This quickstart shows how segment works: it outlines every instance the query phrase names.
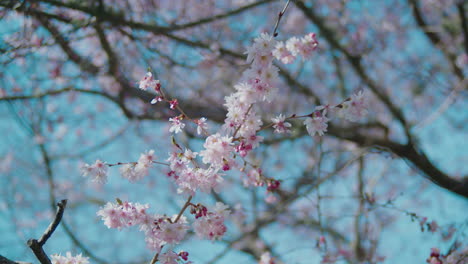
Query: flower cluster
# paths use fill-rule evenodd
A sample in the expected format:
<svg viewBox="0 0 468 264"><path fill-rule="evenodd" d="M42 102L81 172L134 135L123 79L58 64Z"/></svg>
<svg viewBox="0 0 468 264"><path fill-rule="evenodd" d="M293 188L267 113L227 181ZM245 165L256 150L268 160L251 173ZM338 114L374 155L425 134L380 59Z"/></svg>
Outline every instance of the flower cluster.
<svg viewBox="0 0 468 264"><path fill-rule="evenodd" d="M159 80L154 80L153 76L151 72L148 72L144 77L139 83L139 88L143 90L148 90L146 89L150 88L154 89L157 92L159 92L161 87L160 82Z"/></svg>
<svg viewBox="0 0 468 264"><path fill-rule="evenodd" d="M198 216L195 221L193 225L195 233L201 238L207 238L211 240L215 240L221 238L227 230L227 228L224 223L226 217L231 213L227 206L222 203L217 202L215 206L212 211L202 210L202 213L197 215Z"/></svg>
<svg viewBox="0 0 468 264"><path fill-rule="evenodd" d="M278 115L278 116L271 119L273 123L274 132L277 133L281 134L282 133L289 133L290 131L291 124L290 123L285 121L286 117L282 114Z"/></svg>
<svg viewBox="0 0 468 264"><path fill-rule="evenodd" d="M179 244L184 238L190 228L186 217L179 215L175 215L170 218L164 215L151 215L146 212L150 205L144 205L118 201L116 204L108 203L96 213L102 218L106 227L120 229L132 226L139 226L139 229L145 233L145 240L149 248L154 251L160 253L164 245L169 244ZM193 229L198 236L202 238L207 238L212 240L222 238L227 229L224 223L225 219L231 213L227 206L218 202L212 210L209 210L200 204L196 205L191 204L192 208L191 212L196 218L193 224ZM169 262L161 262L164 263L171 263L169 259L175 260L180 258L187 261L188 252L182 252L178 254L174 254L169 251L162 255L162 259L168 259Z"/></svg>
<svg viewBox="0 0 468 264"><path fill-rule="evenodd" d="M180 263L188 260L188 253L183 251L176 254L172 249L162 252L163 246L179 244L191 229L188 220L183 215L186 208L191 207L191 212L195 217L192 227L197 237L213 240L220 239L227 231L225 221L230 212L227 206L218 202L214 208L209 209L200 204L196 205L190 202L193 196L199 191L206 192L217 191L223 181L222 172L242 167L237 163L236 158L243 159L244 166L240 171L248 171L244 182L245 186L267 186L267 201L271 203L277 200L273 193L280 188L280 181L264 176L259 168L248 163L245 158L251 151L259 146L264 138L257 133L268 127L273 127L275 133L289 133L292 126L287 120L294 118L305 118L304 123L310 135L323 135L327 130L329 120L326 116L328 109L337 108L344 119L355 121L367 114L365 97L361 91L336 106L318 106L311 114L304 116L293 115L287 118L282 114L271 119L273 123L265 127L256 109L258 103L271 101L275 95L279 84L278 69L273 63L274 57L284 63L290 63L300 56L304 59L309 58L318 45L315 34L311 33L301 38L294 37L284 42L278 42L267 34L261 34L247 50L247 61L251 66L243 72L240 82L234 85L235 93L225 97L224 105L228 110L222 129L210 135L207 130L206 118L192 119L183 112L177 100L166 98L159 81L154 79L150 71L139 83L139 88L145 90L152 88L159 94L152 100L152 104L163 101L169 104L169 108L179 112L179 115L168 119L171 123L170 132L176 134L183 131L185 125L182 120L189 120L197 125L197 134L206 136L203 148L199 153L181 147L173 136L173 145L178 149L169 153L168 164L170 171L168 175L177 186L178 193L190 196L180 214L170 217L163 215L151 215L146 212L150 206L119 201L115 204L109 202L97 212L108 228L120 229L132 226L139 226L140 231L144 232L147 246L159 254L159 261L168 264ZM155 159L154 150L142 154L137 162L112 164L108 165L98 160L95 164L83 166L83 174L92 176L95 181L106 182L108 166L123 165L120 169L122 176L132 182L140 180L146 176ZM261 263L275 263L274 259L267 253L262 256ZM201 167L196 160L198 156L203 163ZM246 166L251 166L252 170L244 170Z"/></svg>
<svg viewBox="0 0 468 264"><path fill-rule="evenodd" d="M106 183L107 181L108 166L106 163L99 160L96 160L94 164L84 164L81 168L82 175L85 177L91 177L91 180L100 184Z"/></svg>
<svg viewBox="0 0 468 264"><path fill-rule="evenodd" d="M352 97L348 99L337 107L341 110L339 110L339 115L346 119L350 121L355 122L363 118L367 115L368 111L367 110L367 104L368 104L365 96L364 95L363 91L359 91L358 93L352 95Z"/></svg>
<svg viewBox="0 0 468 264"><path fill-rule="evenodd" d="M173 152L168 159L170 165L171 171L169 174L174 180L178 187L178 192L190 195L195 195L196 191L199 190L208 193L215 189L216 191L222 180L221 176L218 172L219 168L215 166L211 166L205 169L192 166L192 162L198 154L197 152L193 152L187 148L184 153Z"/></svg>
<svg viewBox="0 0 468 264"><path fill-rule="evenodd" d="M446 256L441 254L439 249L437 248L431 248L431 252L429 257L426 260L427 263L432 264L451 264L466 263L468 260L468 247L465 247L465 248L455 251L452 252Z"/></svg>
<svg viewBox="0 0 468 264"><path fill-rule="evenodd" d="M315 107L315 109L311 114L307 115L303 123L306 127L308 134L312 136L318 135L319 136L323 136L327 132L329 119L327 116L328 110L333 109L337 111L338 116L350 121L355 122L363 118L368 114L367 105L368 105L367 100L363 91L359 91L339 104L334 106L330 105L323 105ZM294 118L298 118L296 115L286 118L281 114L280 115L272 119L274 131L276 133L286 133L290 131L291 124L285 121Z"/></svg>
<svg viewBox="0 0 468 264"><path fill-rule="evenodd" d="M165 244L178 244L185 236L189 227L185 218L180 216L177 222L176 220L177 216L170 218L165 216L148 214L146 210L149 208L149 204L142 205L138 203L120 202L115 204L108 202L105 206L98 211L97 215L101 217L107 227L112 228L121 229L125 227L136 226L136 225L140 227L139 229L145 233L146 241L149 248L158 252L159 252Z"/></svg>
<svg viewBox="0 0 468 264"><path fill-rule="evenodd" d="M128 202L119 203L115 204L108 202L102 209L97 212L97 215L101 217L105 225L109 228L115 228L120 230L124 227L128 227L145 223L148 223L149 217L145 211L150 207L146 204L142 205L138 203L133 204Z"/></svg>
<svg viewBox="0 0 468 264"><path fill-rule="evenodd" d="M326 112L326 110L322 111L324 112L318 111L313 112L312 117L307 117L304 122L304 125L306 125L306 128L309 134L309 135L313 136L316 134L320 135L318 136L323 136L326 131L327 131L329 119L325 116Z"/></svg>
<svg viewBox="0 0 468 264"><path fill-rule="evenodd" d="M72 256L70 252L68 252L67 251L66 256L62 256L59 254L57 254L51 255L51 260L52 264L89 264L88 257L83 257L82 254L76 255L77 256Z"/></svg>
<svg viewBox="0 0 468 264"><path fill-rule="evenodd" d="M426 261L427 263L434 264L443 264L441 257L443 258L444 257L440 255L440 250L437 248L431 248L431 253L429 257Z"/></svg>
<svg viewBox="0 0 468 264"><path fill-rule="evenodd" d="M310 33L301 38L293 37L286 41L286 43L282 42L278 42L275 47L273 51L273 56L277 59L281 61L282 63L287 64L291 63L295 60L298 55L302 56L303 59L307 59L311 57L314 50L318 47L318 43L315 33Z"/></svg>
<svg viewBox="0 0 468 264"><path fill-rule="evenodd" d="M187 261L188 260L188 253L184 251L179 252L178 254L173 251L169 251L164 253L159 257L159 261L163 264L178 264L182 263L189 264L194 263L191 261ZM184 262L182 261L186 261L186 262Z"/></svg>
<svg viewBox="0 0 468 264"><path fill-rule="evenodd" d="M177 116L173 118L169 118L169 121L173 123L172 124L169 130L169 132L177 134L177 133L182 132L182 130L185 126L185 125L182 121L183 117L181 116Z"/></svg>
<svg viewBox="0 0 468 264"><path fill-rule="evenodd" d="M155 150L151 150L141 154L140 157L136 163L128 163L123 165L120 169L120 170L122 177L127 179L131 182L135 182L140 180L147 176L149 172L149 169L152 165L155 158L154 151Z"/></svg>

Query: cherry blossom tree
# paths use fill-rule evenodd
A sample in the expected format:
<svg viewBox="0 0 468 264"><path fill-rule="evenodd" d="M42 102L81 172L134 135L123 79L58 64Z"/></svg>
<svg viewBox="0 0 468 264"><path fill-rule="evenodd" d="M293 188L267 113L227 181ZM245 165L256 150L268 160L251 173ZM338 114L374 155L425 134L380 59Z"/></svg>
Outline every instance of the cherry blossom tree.
<svg viewBox="0 0 468 264"><path fill-rule="evenodd" d="M12 259L50 263L375 263L405 262L449 264L468 262L466 203L468 196L465 145L468 48L467 3L458 0L324 1L237 0L233 1L192 0L86 0L0 0L1 77L0 96L1 120L0 170L4 186L0 202L1 218L0 263L26 263Z"/></svg>

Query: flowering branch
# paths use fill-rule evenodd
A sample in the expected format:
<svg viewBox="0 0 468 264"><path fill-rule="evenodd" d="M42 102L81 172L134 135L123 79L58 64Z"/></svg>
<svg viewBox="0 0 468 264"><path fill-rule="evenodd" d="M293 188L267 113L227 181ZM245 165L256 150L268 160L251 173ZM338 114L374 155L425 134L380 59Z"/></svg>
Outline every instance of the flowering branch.
<svg viewBox="0 0 468 264"><path fill-rule="evenodd" d="M184 205L177 216L174 222L175 223L177 223L179 219L180 219L184 212L191 204L191 202L192 196L189 196L189 197ZM151 264L153 264L157 262L158 261L159 253L156 253L150 263Z"/></svg>

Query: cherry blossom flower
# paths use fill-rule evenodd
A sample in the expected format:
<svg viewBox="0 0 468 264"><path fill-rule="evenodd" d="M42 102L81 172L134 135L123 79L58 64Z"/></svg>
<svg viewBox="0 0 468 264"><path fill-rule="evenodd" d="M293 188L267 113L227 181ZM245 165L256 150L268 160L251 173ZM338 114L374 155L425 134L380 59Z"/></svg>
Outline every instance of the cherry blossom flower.
<svg viewBox="0 0 468 264"><path fill-rule="evenodd" d="M264 185L264 181L262 178L262 170L259 168L255 169L251 169L247 174L247 177L248 178L244 179L243 183L245 187L252 186L262 186Z"/></svg>
<svg viewBox="0 0 468 264"><path fill-rule="evenodd" d="M177 133L182 132L182 130L185 126L186 125L182 122L180 117L176 117L172 118L168 118L170 119L168 120L172 122L171 128L170 126L169 132L177 134Z"/></svg>
<svg viewBox="0 0 468 264"><path fill-rule="evenodd" d="M263 65L268 65L272 59L271 52L276 44L276 42L271 35L266 33L262 33L261 35L254 40L254 44L248 47L246 52L247 56L247 62L250 63L254 61Z"/></svg>
<svg viewBox="0 0 468 264"><path fill-rule="evenodd" d="M163 97L161 96L156 96L156 97L152 99L150 103L154 105L155 104L158 102L159 102L163 101Z"/></svg>
<svg viewBox="0 0 468 264"><path fill-rule="evenodd" d="M179 255L172 251L169 251L164 253L159 257L159 261L163 264L178 264L179 256Z"/></svg>
<svg viewBox="0 0 468 264"><path fill-rule="evenodd" d="M178 100L176 99L172 99L174 100L169 101L170 105L170 109L175 109L178 105Z"/></svg>
<svg viewBox="0 0 468 264"><path fill-rule="evenodd" d="M208 213L204 216L197 218L193 224L194 231L199 237L203 238L207 238L213 240L220 239L224 234L228 230L224 223L225 218L230 214L230 210L227 209L228 207L222 203L217 202L215 207L212 211L208 211Z"/></svg>
<svg viewBox="0 0 468 264"><path fill-rule="evenodd" d="M274 132L277 133L289 133L290 131L291 124L289 122L285 122L285 115L284 117L281 113L280 115L271 119L274 124L273 123Z"/></svg>
<svg viewBox="0 0 468 264"><path fill-rule="evenodd" d="M208 120L204 117L201 118L195 121L197 125L197 134L200 135L204 132L202 131L207 131L208 126L206 122Z"/></svg>
<svg viewBox="0 0 468 264"><path fill-rule="evenodd" d="M186 221L179 220L177 223L172 223L165 221L159 224L159 228L158 237L163 240L167 243L172 244L177 244L181 241L182 241L186 234L189 227L186 223Z"/></svg>
<svg viewBox="0 0 468 264"><path fill-rule="evenodd" d="M185 149L185 151L183 155L183 158L186 159L187 163L188 162L192 160L195 159L198 154L197 152L193 152L193 151L189 149Z"/></svg>
<svg viewBox="0 0 468 264"><path fill-rule="evenodd" d="M276 263L275 259L271 256L270 252L264 252L261 256L260 260L259 260L258 264L276 264Z"/></svg>
<svg viewBox="0 0 468 264"><path fill-rule="evenodd" d="M187 261L188 259L189 253L185 251L182 251L177 254L184 260Z"/></svg>
<svg viewBox="0 0 468 264"><path fill-rule="evenodd" d="M318 136L323 136L326 131L328 126L327 122L330 120L327 118L319 112L315 112L313 117L309 117L304 120L304 125L306 125L307 130L309 134L309 135L313 136L316 134L320 135Z"/></svg>
<svg viewBox="0 0 468 264"><path fill-rule="evenodd" d="M139 88L143 90L147 90L149 88L154 88L157 92L159 88L160 90L160 81L158 80L154 80L153 76L151 72L147 72L145 76L139 83Z"/></svg>
<svg viewBox="0 0 468 264"><path fill-rule="evenodd" d="M56 255L58 254L51 255L51 260L52 264L89 264L89 258L87 257L83 257L82 254L79 254L75 256L72 256L70 252L68 252L67 251L66 256L61 256L60 254Z"/></svg>
<svg viewBox="0 0 468 264"><path fill-rule="evenodd" d="M306 35L301 39L301 43L298 48L299 50L299 52L303 59L305 59L310 58L310 57L315 49L316 49L318 45L318 40L317 42L315 33L310 33Z"/></svg>
<svg viewBox="0 0 468 264"><path fill-rule="evenodd" d="M465 263L468 259L468 246L465 247L456 251L451 252L446 258L444 264L456 264Z"/></svg>
<svg viewBox="0 0 468 264"><path fill-rule="evenodd" d="M232 137L222 136L218 133L215 134L208 137L203 145L205 149L200 152L200 156L204 158L202 160L205 164L209 163L221 167L223 166L224 160L231 160L230 155L234 151L234 147L232 141Z"/></svg>
<svg viewBox="0 0 468 264"><path fill-rule="evenodd" d="M364 95L363 91L359 91L358 93L352 95L352 96L349 100L342 103L343 107L339 110L339 114L349 121L355 122L363 118L368 114L367 107L367 99Z"/></svg>
<svg viewBox="0 0 468 264"><path fill-rule="evenodd" d="M275 47L275 48L272 53L275 58L281 61L281 62L285 64L289 64L293 62L294 61L296 57L287 49L284 43L285 42L278 42Z"/></svg>
<svg viewBox="0 0 468 264"><path fill-rule="evenodd" d="M426 261L427 263L434 264L443 264L442 260L440 259L441 255L440 254L440 250L437 248L431 248L431 252L430 256Z"/></svg>
<svg viewBox="0 0 468 264"><path fill-rule="evenodd" d="M100 216L104 223L108 228L116 228L120 230L124 227L128 227L148 222L148 216L145 210L149 208L148 204L142 205L138 203L133 204L128 202L124 202L121 204L114 204L109 202L97 212L97 215Z"/></svg>
<svg viewBox="0 0 468 264"><path fill-rule="evenodd" d="M293 56L301 55L303 59L308 59L312 55L313 51L317 48L318 44L315 33L309 33L300 39L296 37L293 37L286 41L286 50ZM289 61L288 54L284 51L284 47L280 45L278 48L280 50L276 53L279 58L278 59ZM287 62L282 62L285 63Z"/></svg>
<svg viewBox="0 0 468 264"><path fill-rule="evenodd" d="M179 176L176 180L178 187L177 192L187 194L194 195L197 190L200 190L206 193L210 193L213 189L217 190L219 185L223 180L219 174L218 169L214 169L210 167L211 168L206 169L198 168L187 168L179 172Z"/></svg>
<svg viewBox="0 0 468 264"><path fill-rule="evenodd" d="M301 40L296 37L292 37L286 41L286 48L292 55L293 56L297 56L299 53L300 52Z"/></svg>
<svg viewBox="0 0 468 264"><path fill-rule="evenodd" d="M154 158L155 160L154 150L150 150L140 155L138 162L125 164L120 168L120 172L122 176L122 177L127 179L131 182L135 182L140 180L142 179L149 174L149 168L152 166L153 162Z"/></svg>
<svg viewBox="0 0 468 264"><path fill-rule="evenodd" d="M152 165L154 158L155 160L154 150L150 150L146 152L141 154L138 160L138 164L139 163L149 167L150 166Z"/></svg>
<svg viewBox="0 0 468 264"><path fill-rule="evenodd" d="M86 177L90 176L92 181L101 184L103 184L107 182L108 165L106 163L99 160L96 160L94 164L90 165L88 164L84 164L81 168L82 176Z"/></svg>

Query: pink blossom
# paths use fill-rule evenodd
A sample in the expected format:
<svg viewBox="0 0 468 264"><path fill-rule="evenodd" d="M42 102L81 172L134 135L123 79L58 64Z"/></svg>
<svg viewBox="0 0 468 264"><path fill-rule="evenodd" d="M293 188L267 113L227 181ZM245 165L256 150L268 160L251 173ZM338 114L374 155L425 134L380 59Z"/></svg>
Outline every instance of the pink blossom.
<svg viewBox="0 0 468 264"><path fill-rule="evenodd" d="M300 52L301 40L296 37L292 37L286 41L286 48L292 55L293 56L297 56Z"/></svg>
<svg viewBox="0 0 468 264"><path fill-rule="evenodd" d="M146 152L141 154L139 158L138 163L145 165L143 166L148 166L148 167L152 165L153 160L155 159L154 150L150 150Z"/></svg>
<svg viewBox="0 0 468 264"><path fill-rule="evenodd" d="M178 105L178 100L176 99L172 99L174 100L169 101L170 105L170 109L175 109Z"/></svg>
<svg viewBox="0 0 468 264"><path fill-rule="evenodd" d="M200 135L205 131L206 132L208 127L206 123L207 119L204 117L201 118L197 120L196 119L197 129L197 134Z"/></svg>
<svg viewBox="0 0 468 264"><path fill-rule="evenodd" d="M304 121L304 125L306 125L307 130L309 134L309 135L313 136L316 134L320 135L318 136L323 136L326 131L328 126L327 122L330 121L325 116L320 114L320 112L315 112L313 118L309 117Z"/></svg>
<svg viewBox="0 0 468 264"><path fill-rule="evenodd" d="M150 103L153 104L157 104L155 103L159 102L163 101L163 97L161 96L156 96L156 97L152 99Z"/></svg>
<svg viewBox="0 0 468 264"><path fill-rule="evenodd" d="M427 263L432 264L441 264L443 263L441 259L440 260L441 255L440 254L440 250L437 248L431 248L431 252L430 256L426 261Z"/></svg>
<svg viewBox="0 0 468 264"><path fill-rule="evenodd" d="M185 251L182 251L177 254L184 260L187 261L188 259L188 257L189 253Z"/></svg>
<svg viewBox="0 0 468 264"><path fill-rule="evenodd" d="M252 110L246 115L248 116L244 116L243 120L239 129L238 130L238 134L239 136L247 138L251 136L251 135L255 135L257 131L261 128L262 124L261 117L253 110Z"/></svg>
<svg viewBox="0 0 468 264"><path fill-rule="evenodd" d="M204 216L197 218L193 224L196 235L202 238L207 238L213 240L220 239L224 234L227 230L227 228L224 224L225 217L231 213L227 208L227 206L219 202L218 202L213 210L214 211L210 211Z"/></svg>
<svg viewBox="0 0 468 264"><path fill-rule="evenodd" d="M178 186L178 193L183 193L191 195L194 195L197 190L200 190L204 192L209 193L213 190L217 190L218 186L223 180L219 174L217 169L210 168L206 169L197 168L193 169L191 168L187 168L179 173L179 177L175 180Z"/></svg>
<svg viewBox="0 0 468 264"><path fill-rule="evenodd" d="M172 122L171 128L170 126L169 132L177 134L178 133L182 131L182 130L185 126L186 125L182 122L180 117L176 117L172 118L168 118L170 119L168 120Z"/></svg>
<svg viewBox="0 0 468 264"><path fill-rule="evenodd" d="M155 160L154 150L151 150L141 154L139 159L138 162L125 164L120 168L120 172L122 176L122 177L127 179L131 182L135 182L140 180L147 176L149 172L149 168L152 166L153 162L154 158Z"/></svg>
<svg viewBox="0 0 468 264"><path fill-rule="evenodd" d="M89 264L89 258L87 257L83 257L82 254L79 254L75 256L72 256L70 252L68 252L67 251L66 256L61 256L60 254L56 255L58 254L51 255L51 260L52 264Z"/></svg>
<svg viewBox="0 0 468 264"><path fill-rule="evenodd" d="M235 149L236 149L236 153L237 151L241 157L246 157L248 154L253 148L253 146L245 141L241 141L240 144L237 145Z"/></svg>
<svg viewBox="0 0 468 264"><path fill-rule="evenodd" d="M147 90L149 88L154 88L157 92L160 87L160 81L158 80L154 80L153 76L151 72L147 72L145 76L139 83L139 88L143 90Z"/></svg>
<svg viewBox="0 0 468 264"><path fill-rule="evenodd" d="M271 63L272 58L271 53L276 43L272 36L266 33L262 33L261 35L254 40L254 44L252 46L248 47L246 52L247 56L247 62L250 63L253 61L262 65L267 65Z"/></svg>
<svg viewBox="0 0 468 264"><path fill-rule="evenodd" d="M280 115L271 119L274 124L273 123L274 132L277 133L289 133L290 131L291 124L289 122L285 122L285 115L284 117L281 113Z"/></svg>
<svg viewBox="0 0 468 264"><path fill-rule="evenodd" d="M262 170L259 168L255 169L250 170L247 174L247 178L243 181L245 187L252 186L262 186L264 185L264 181L262 177Z"/></svg>
<svg viewBox="0 0 468 264"><path fill-rule="evenodd" d="M216 166L222 167L224 163L224 160L231 160L230 155L234 151L234 147L232 141L232 137L222 136L218 133L208 137L203 145L205 149L200 152L200 156L203 157L202 161L206 164L210 163Z"/></svg>
<svg viewBox="0 0 468 264"><path fill-rule="evenodd" d="M193 152L193 151L189 149L185 149L185 151L183 155L183 158L186 159L187 163L188 162L192 160L195 159L198 154L197 152Z"/></svg>
<svg viewBox="0 0 468 264"><path fill-rule="evenodd" d="M172 251L168 251L160 255L159 260L162 264L178 264L179 256L179 255Z"/></svg>
<svg viewBox="0 0 468 264"><path fill-rule="evenodd" d="M101 217L104 223L108 228L116 228L120 230L121 228L146 223L150 217L145 211L150 207L146 204L142 205L138 203L133 204L128 202L124 202L120 204L113 204L109 202L96 213Z"/></svg>
<svg viewBox="0 0 468 264"><path fill-rule="evenodd" d="M281 61L281 62L285 64L289 64L293 62L294 61L296 57L287 49L284 43L285 42L278 42L275 47L275 48L272 53L275 58Z"/></svg>
<svg viewBox="0 0 468 264"><path fill-rule="evenodd" d="M301 55L303 59L305 59L310 58L310 57L315 49L316 49L318 45L318 40L317 42L315 33L310 33L306 35L301 39L301 43L299 46L299 52Z"/></svg>
<svg viewBox="0 0 468 264"><path fill-rule="evenodd" d="M177 244L181 242L185 236L189 227L186 223L186 221L179 220L177 223L172 223L165 221L159 224L159 228L158 237L167 243L172 244Z"/></svg>
<svg viewBox="0 0 468 264"><path fill-rule="evenodd" d="M340 110L339 114L349 121L355 122L363 118L367 115L368 111L367 110L367 99L364 95L363 91L359 91L358 93L352 95L352 96L349 100L342 103L342 107L343 106Z"/></svg>
<svg viewBox="0 0 468 264"><path fill-rule="evenodd" d="M84 164L81 168L82 176L86 177L90 176L92 181L101 184L106 183L107 181L108 166L106 163L99 160L96 160L94 164L90 165L88 164Z"/></svg>

